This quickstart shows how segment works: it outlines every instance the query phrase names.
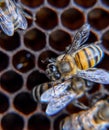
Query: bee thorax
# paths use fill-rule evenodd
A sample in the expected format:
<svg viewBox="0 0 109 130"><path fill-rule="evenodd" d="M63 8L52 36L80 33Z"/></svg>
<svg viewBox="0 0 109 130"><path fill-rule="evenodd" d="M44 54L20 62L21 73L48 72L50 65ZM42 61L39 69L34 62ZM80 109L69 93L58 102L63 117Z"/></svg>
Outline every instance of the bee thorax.
<svg viewBox="0 0 109 130"><path fill-rule="evenodd" d="M71 71L71 68L69 63L67 62L63 62L61 63L60 64L60 69L61 73L67 73Z"/></svg>

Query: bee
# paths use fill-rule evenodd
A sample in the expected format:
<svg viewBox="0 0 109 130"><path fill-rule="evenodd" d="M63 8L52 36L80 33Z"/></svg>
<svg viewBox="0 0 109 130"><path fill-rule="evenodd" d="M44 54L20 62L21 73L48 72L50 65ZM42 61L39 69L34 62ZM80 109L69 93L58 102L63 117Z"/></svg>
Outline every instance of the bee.
<svg viewBox="0 0 109 130"><path fill-rule="evenodd" d="M46 83L44 83L37 86L33 88L32 93L32 95L35 101L39 101L43 103L48 103L46 110L46 114L50 116L54 115L61 111L63 109L70 103L72 102L73 104L74 105L80 108L84 109L88 109L88 107L84 105L85 104L79 102L78 99L84 95L89 89L88 85L87 87L87 82L81 78L76 78L78 77L72 79L68 79L68 80L62 82L62 81L59 80L59 81L51 83L52 82ZM90 86L91 87L92 83Z"/></svg>
<svg viewBox="0 0 109 130"><path fill-rule="evenodd" d="M57 113L64 108L71 102L75 105L82 108L86 108L88 107L83 105L85 104L78 103L77 99L86 92L87 85L85 84L83 79L87 80L88 81L94 82L102 84L109 84L109 74L106 70L94 68L93 67L99 63L103 57L104 53L99 44L95 44L83 45L87 40L89 36L90 29L90 25L86 23L79 30L76 34L74 38L73 42L70 46L66 48L66 53L63 54L57 57L57 59L49 59L49 63L50 62L47 66L46 73L50 80L51 80L50 84L51 88L47 90L42 92L42 87L40 89L34 88L33 91L33 96L35 100L38 97L40 97L39 101L48 103L47 110L46 108L46 113L49 115L53 115ZM37 96L39 89L42 93ZM43 84L39 86L47 86L47 85ZM78 83L78 79L80 79L79 81ZM85 88L83 89L80 88Z"/></svg>
<svg viewBox="0 0 109 130"><path fill-rule="evenodd" d="M93 107L88 110L79 112L79 113L72 114L72 115L67 117L61 121L60 126L60 130L107 130L107 128L109 125L109 104L108 100L101 100L97 102Z"/></svg>
<svg viewBox="0 0 109 130"><path fill-rule="evenodd" d="M23 12L20 8L20 6L18 7L16 2L11 0L1 0L0 3L0 27L1 29L6 35L11 36L15 33L13 32L19 28L22 29L26 29L27 27L27 22L25 16L24 18L24 14Z"/></svg>
<svg viewBox="0 0 109 130"><path fill-rule="evenodd" d="M80 28L76 34L72 43L68 48L67 46L66 53L61 55L56 58L58 59L49 59L49 63L50 62L47 66L46 73L49 78L52 81L54 81L62 79L67 79L75 77L80 77L87 80L98 83L105 84L109 84L109 73L106 71L102 69L92 68L96 65L101 61L104 55L103 50L102 50L99 42L98 42L95 44L82 45L87 41L87 40L89 36L90 30L90 25L86 23Z"/></svg>

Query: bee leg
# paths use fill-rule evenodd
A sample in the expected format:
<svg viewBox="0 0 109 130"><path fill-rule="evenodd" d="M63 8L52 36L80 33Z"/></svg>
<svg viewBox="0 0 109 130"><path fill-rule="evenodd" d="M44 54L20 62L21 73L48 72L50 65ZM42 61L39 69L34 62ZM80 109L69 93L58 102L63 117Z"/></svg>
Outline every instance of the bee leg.
<svg viewBox="0 0 109 130"><path fill-rule="evenodd" d="M55 95L56 95L55 91L54 84L52 81L49 85L50 85L50 88L53 88L54 94Z"/></svg>
<svg viewBox="0 0 109 130"><path fill-rule="evenodd" d="M76 86L76 82L71 81L71 86L70 86L73 91L75 92L76 91L75 86Z"/></svg>
<svg viewBox="0 0 109 130"><path fill-rule="evenodd" d="M85 110L89 109L89 107L82 103L77 100L75 100L74 102L73 100L73 105L75 105L75 106Z"/></svg>
<svg viewBox="0 0 109 130"><path fill-rule="evenodd" d="M54 93L54 95L56 95L54 85L53 87L53 83L52 85Z"/></svg>
<svg viewBox="0 0 109 130"><path fill-rule="evenodd" d="M49 58L49 60L47 61L51 62L49 63L56 62L56 59L54 58Z"/></svg>
<svg viewBox="0 0 109 130"><path fill-rule="evenodd" d="M44 59L46 60L41 60L42 63L44 63L48 62L49 58Z"/></svg>

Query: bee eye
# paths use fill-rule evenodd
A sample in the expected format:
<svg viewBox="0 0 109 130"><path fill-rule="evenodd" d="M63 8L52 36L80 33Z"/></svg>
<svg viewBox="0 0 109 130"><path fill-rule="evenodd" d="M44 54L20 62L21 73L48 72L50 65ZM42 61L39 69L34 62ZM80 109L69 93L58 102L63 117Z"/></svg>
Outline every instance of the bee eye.
<svg viewBox="0 0 109 130"><path fill-rule="evenodd" d="M57 69L55 65L50 65L49 67L50 71L55 72Z"/></svg>
<svg viewBox="0 0 109 130"><path fill-rule="evenodd" d="M55 73L55 74L54 76L56 80L60 79L61 76L60 73Z"/></svg>

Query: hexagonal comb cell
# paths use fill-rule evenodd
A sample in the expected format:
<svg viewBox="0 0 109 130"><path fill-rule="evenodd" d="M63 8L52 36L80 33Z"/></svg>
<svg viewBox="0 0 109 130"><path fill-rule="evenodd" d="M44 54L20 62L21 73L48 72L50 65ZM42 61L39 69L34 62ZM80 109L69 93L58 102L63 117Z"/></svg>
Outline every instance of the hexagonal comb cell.
<svg viewBox="0 0 109 130"><path fill-rule="evenodd" d="M71 39L70 35L66 32L62 30L56 30L50 34L49 39L50 46L53 46L51 47L59 51L64 51L66 46L69 46L67 45L71 44Z"/></svg>
<svg viewBox="0 0 109 130"><path fill-rule="evenodd" d="M1 92L0 93L0 100L1 98L0 103L0 113L6 112L8 110L10 103L9 105L9 100L7 96Z"/></svg>
<svg viewBox="0 0 109 130"><path fill-rule="evenodd" d="M46 7L44 7L39 10L38 11L36 15L36 22L41 28L49 30L47 29L53 29L58 23L58 18L56 13L53 9Z"/></svg>
<svg viewBox="0 0 109 130"><path fill-rule="evenodd" d="M88 20L91 25L98 30L100 30L106 28L109 24L109 12L101 8L95 8L91 10L88 14Z"/></svg>
<svg viewBox="0 0 109 130"><path fill-rule="evenodd" d="M39 6L44 3L42 2L45 0L30 0L32 1L26 0L21 0L22 3L32 8Z"/></svg>
<svg viewBox="0 0 109 130"><path fill-rule="evenodd" d="M28 130L50 130L50 121L47 116L43 115L40 113L36 114L33 115L33 117L32 115L28 121Z"/></svg>
<svg viewBox="0 0 109 130"><path fill-rule="evenodd" d="M48 2L52 5L56 7L61 8L65 7L69 4L70 0L60 0L62 1L57 0L53 1L55 0L48 0Z"/></svg>
<svg viewBox="0 0 109 130"><path fill-rule="evenodd" d="M109 6L109 0L101 0L102 2L108 6Z"/></svg>
<svg viewBox="0 0 109 130"><path fill-rule="evenodd" d="M24 126L24 121L22 117L16 113L10 112L12 113L7 113L3 118L2 116L1 125L3 130L23 130Z"/></svg>
<svg viewBox="0 0 109 130"><path fill-rule="evenodd" d="M1 71L7 68L7 67L9 63L9 59L8 55L7 55L1 51L0 52L0 71Z"/></svg>
<svg viewBox="0 0 109 130"><path fill-rule="evenodd" d="M31 52L24 50L22 50L18 52L13 56L13 64L15 68L19 71L24 73L34 68L35 66L35 59L34 55L30 53Z"/></svg>
<svg viewBox="0 0 109 130"><path fill-rule="evenodd" d="M14 50L20 46L20 37L18 33L16 31L12 37L9 37L5 35L1 35L0 38L0 47L1 47L6 50L10 51Z"/></svg>
<svg viewBox="0 0 109 130"><path fill-rule="evenodd" d="M83 25L85 19L84 16L83 12L79 10L76 8L70 8L64 11L63 12L61 16L62 24L66 27L72 30L76 29Z"/></svg>
<svg viewBox="0 0 109 130"><path fill-rule="evenodd" d="M0 82L1 87L5 90L10 93L13 93L19 90L19 88L20 90L23 84L23 81L22 76L15 72L16 71L10 70L8 71L7 71L1 75Z"/></svg>
<svg viewBox="0 0 109 130"><path fill-rule="evenodd" d="M37 71L33 71L32 74L31 72L27 79L27 88L30 90L32 90L34 86L41 84L45 82L48 82L49 81L45 74L40 72L36 70Z"/></svg>
<svg viewBox="0 0 109 130"><path fill-rule="evenodd" d="M88 1L80 0L74 0L75 2L76 3L81 6L85 8L88 8L93 6L97 1L98 0L86 0Z"/></svg>
<svg viewBox="0 0 109 130"><path fill-rule="evenodd" d="M46 38L44 33L39 30L35 28L33 29L32 29L25 33L24 38L24 42L27 47L35 51L36 51L40 50L44 48L46 44Z"/></svg>
<svg viewBox="0 0 109 130"><path fill-rule="evenodd" d="M35 110L37 105L36 103L33 99L30 93L24 92L17 94L15 98L14 97L14 102L13 102L16 109L24 114L27 114L25 115L29 114Z"/></svg>

